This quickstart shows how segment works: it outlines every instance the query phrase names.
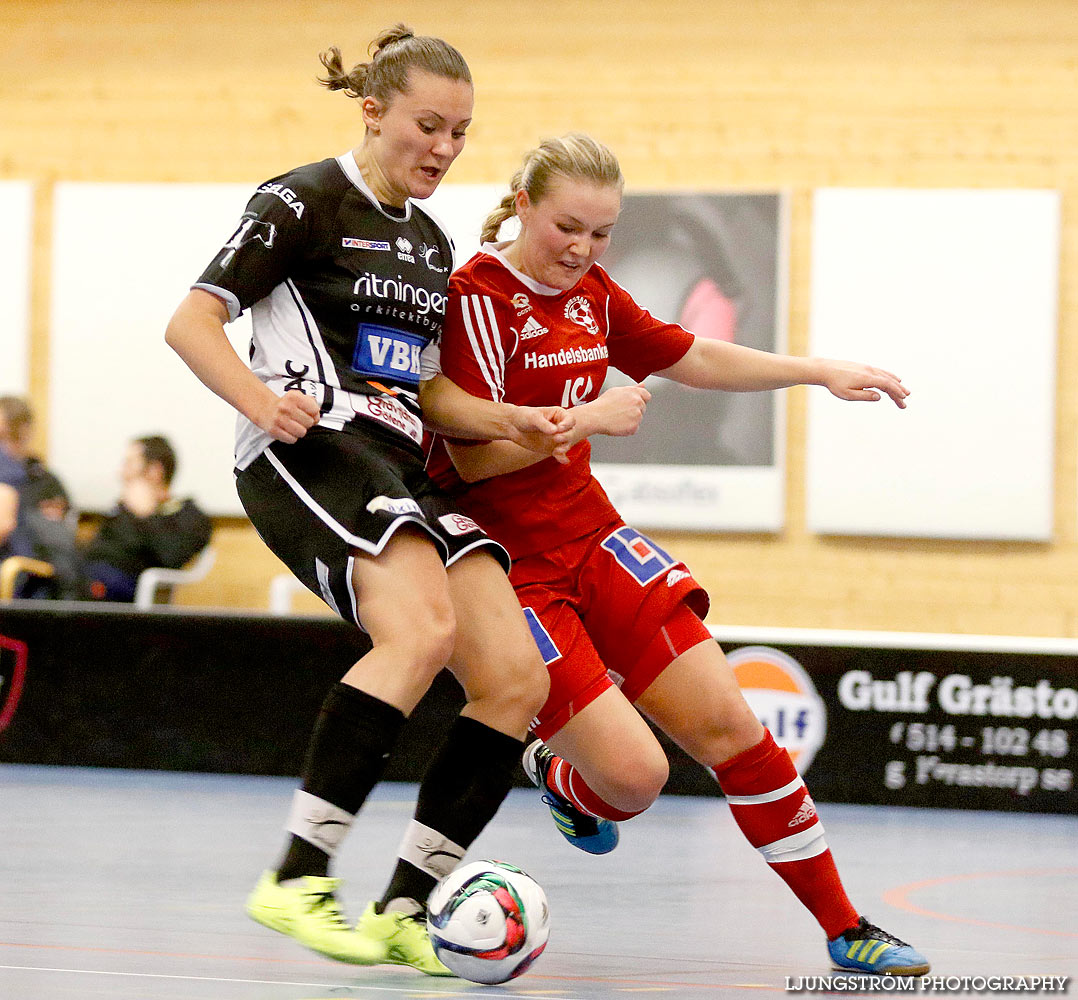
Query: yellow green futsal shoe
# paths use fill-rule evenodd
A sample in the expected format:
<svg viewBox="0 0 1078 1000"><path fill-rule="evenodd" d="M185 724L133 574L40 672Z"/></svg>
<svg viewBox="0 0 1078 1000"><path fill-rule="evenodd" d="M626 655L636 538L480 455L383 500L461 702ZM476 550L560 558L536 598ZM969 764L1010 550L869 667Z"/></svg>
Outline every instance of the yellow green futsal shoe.
<svg viewBox="0 0 1078 1000"><path fill-rule="evenodd" d="M340 879L321 876L307 876L278 885L276 872L265 871L247 901L246 912L255 921L289 936L309 949L336 960L353 964L370 965L382 962L384 949L360 935L346 922L334 892L340 884Z"/></svg>
<svg viewBox="0 0 1078 1000"><path fill-rule="evenodd" d="M380 954L375 961L380 964L396 964L410 966L430 976L450 976L454 975L435 955L426 927L425 910L411 915L395 911L377 913L373 900L367 906L355 929L356 936L362 939L366 947Z"/></svg>

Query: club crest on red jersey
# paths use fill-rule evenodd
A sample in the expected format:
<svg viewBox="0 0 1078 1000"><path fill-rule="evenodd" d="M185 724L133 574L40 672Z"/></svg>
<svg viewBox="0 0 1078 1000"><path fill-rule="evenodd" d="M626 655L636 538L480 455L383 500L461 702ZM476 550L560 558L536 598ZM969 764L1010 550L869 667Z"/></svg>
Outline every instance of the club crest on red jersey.
<svg viewBox="0 0 1078 1000"><path fill-rule="evenodd" d="M591 305L587 298L583 296L575 296L567 302L565 309L565 315L571 322L582 327L591 335L598 336L600 331L592 312Z"/></svg>

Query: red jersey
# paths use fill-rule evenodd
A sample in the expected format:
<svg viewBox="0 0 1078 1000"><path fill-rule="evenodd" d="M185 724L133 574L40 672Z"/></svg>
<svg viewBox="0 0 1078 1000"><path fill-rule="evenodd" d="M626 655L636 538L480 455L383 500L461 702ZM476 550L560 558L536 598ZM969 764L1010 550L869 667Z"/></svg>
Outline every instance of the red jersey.
<svg viewBox="0 0 1078 1000"><path fill-rule="evenodd" d="M539 283L513 268L492 244L485 244L478 254L451 276L449 302L440 345L442 373L473 395L521 405L570 407L594 400L600 393L610 364L637 381L680 361L694 341L693 335L678 325L659 321L641 307L600 267L594 264L574 287L565 292ZM452 493L460 507L507 548L514 559L576 539L617 521L619 516L590 470L590 444L584 440L571 449L567 466L548 458L526 468L468 485L458 477L442 441L435 438L427 468L434 481Z"/></svg>

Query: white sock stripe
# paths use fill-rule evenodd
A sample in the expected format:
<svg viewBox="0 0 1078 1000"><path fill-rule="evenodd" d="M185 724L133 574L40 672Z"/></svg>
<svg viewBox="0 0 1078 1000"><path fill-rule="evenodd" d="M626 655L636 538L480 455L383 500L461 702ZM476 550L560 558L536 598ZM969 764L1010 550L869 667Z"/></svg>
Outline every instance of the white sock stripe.
<svg viewBox="0 0 1078 1000"><path fill-rule="evenodd" d="M755 795L745 796L727 796L728 803L732 805L757 805L777 801L797 791L804 786L804 780L799 776L785 785L772 791Z"/></svg>
<svg viewBox="0 0 1078 1000"><path fill-rule="evenodd" d="M578 810L586 815L595 816L591 811L586 809L579 803L579 799L575 790L573 787L573 772L570 770L569 777L569 786L571 794L569 797Z"/></svg>
<svg viewBox="0 0 1078 1000"><path fill-rule="evenodd" d="M354 819L353 815L333 804L298 788L294 794L291 808L285 830L316 846L332 857L347 833Z"/></svg>
<svg viewBox="0 0 1078 1000"><path fill-rule="evenodd" d="M772 864L803 860L820 855L828 849L822 824L817 821L809 829L757 848L767 863Z"/></svg>
<svg viewBox="0 0 1078 1000"><path fill-rule="evenodd" d="M553 769L551 784L553 785L553 789L564 796L566 791L562 782L563 769L569 768L567 762L560 759Z"/></svg>
<svg viewBox="0 0 1078 1000"><path fill-rule="evenodd" d="M398 857L439 879L453 871L465 855L466 849L456 844L437 831L413 819L406 829L398 850Z"/></svg>

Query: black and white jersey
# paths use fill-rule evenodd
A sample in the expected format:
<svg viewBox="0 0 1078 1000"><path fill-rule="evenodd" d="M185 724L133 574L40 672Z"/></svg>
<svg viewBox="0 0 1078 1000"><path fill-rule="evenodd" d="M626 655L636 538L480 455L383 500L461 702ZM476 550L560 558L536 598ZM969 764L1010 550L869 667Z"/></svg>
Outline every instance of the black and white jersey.
<svg viewBox="0 0 1078 1000"><path fill-rule="evenodd" d="M338 430L358 416L375 420L419 444L423 433L415 400L424 348L440 336L446 309L448 280L453 264L452 238L435 218L410 200L402 210L382 206L365 182L350 152L336 158L302 166L261 185L250 200L235 232L193 286L214 293L226 303L231 321L251 307L253 332L249 364L256 375L279 394L295 388L317 399L322 413L320 426ZM268 445L270 437L241 416L237 426L236 467L243 469Z"/></svg>

